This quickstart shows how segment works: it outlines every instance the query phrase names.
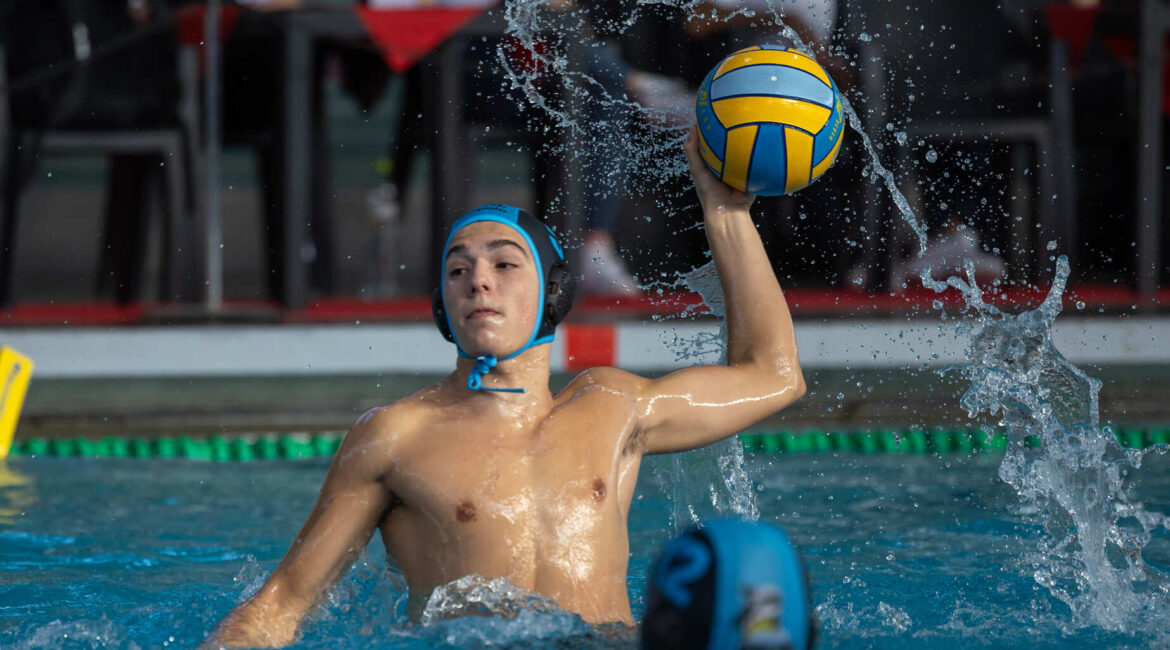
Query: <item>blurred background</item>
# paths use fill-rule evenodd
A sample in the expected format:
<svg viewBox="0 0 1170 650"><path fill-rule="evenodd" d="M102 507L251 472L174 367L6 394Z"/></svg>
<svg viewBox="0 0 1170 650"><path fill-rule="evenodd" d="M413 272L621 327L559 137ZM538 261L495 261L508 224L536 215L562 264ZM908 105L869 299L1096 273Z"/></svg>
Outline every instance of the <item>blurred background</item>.
<svg viewBox="0 0 1170 650"><path fill-rule="evenodd" d="M1037 306L1048 292L1061 254L1073 269L1055 339L1066 356L1106 382L1100 406L1107 422L1166 422L1168 287L1164 128L1170 97L1164 78L1170 5L1160 0L862 2L854 0L536 2L285 0L192 3L175 0L7 0L0 9L0 339L38 362L19 433L24 436L345 429L361 411L421 387L452 368L455 353L428 324L442 231L461 213L484 202L515 203L549 222L572 243L584 290L554 350L555 383L592 364L613 364L650 375L718 355L705 338L718 326L684 278L709 260L700 217L680 151L699 83L713 65L735 49L762 42L796 44L817 56L857 113L837 163L822 179L794 196L758 200L753 212L795 316L810 396L776 421L787 428L874 427L894 422L929 427L965 422L953 376L936 371L966 359L965 343L953 332L963 300L923 288L918 275L928 263L940 280L970 261L989 302L1009 312ZM924 251L905 217L907 211L928 228Z"/></svg>

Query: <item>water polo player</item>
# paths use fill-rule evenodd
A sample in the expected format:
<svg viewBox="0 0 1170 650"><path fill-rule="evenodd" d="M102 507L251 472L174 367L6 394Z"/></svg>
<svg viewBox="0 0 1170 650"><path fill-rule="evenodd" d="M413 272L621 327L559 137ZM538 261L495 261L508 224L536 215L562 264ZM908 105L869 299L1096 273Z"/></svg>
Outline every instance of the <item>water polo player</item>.
<svg viewBox="0 0 1170 650"><path fill-rule="evenodd" d="M646 609L641 632L642 647L646 650L807 650L816 638L806 566L800 554L780 528L766 523L727 520L708 522L702 529L692 530L667 542L651 567L647 582Z"/></svg>
<svg viewBox="0 0 1170 650"><path fill-rule="evenodd" d="M626 584L629 545L626 519L642 455L690 450L728 437L797 400L805 390L790 313L749 212L753 197L718 182L699 158L694 131L685 146L703 210L706 233L727 301L728 365L692 367L652 380L611 367L583 371L555 396L549 389L551 339L572 298L571 273L556 237L538 221L512 206L486 206L463 216L451 229L442 260L442 281L434 300L437 326L457 345L455 371L437 384L363 415L349 432L333 460L313 510L286 555L259 591L232 611L215 630L212 641L227 646L280 646L294 641L301 621L379 529L387 554L408 579L411 612L418 614L434 588L469 574L500 578L544 595L592 623L633 623Z"/></svg>

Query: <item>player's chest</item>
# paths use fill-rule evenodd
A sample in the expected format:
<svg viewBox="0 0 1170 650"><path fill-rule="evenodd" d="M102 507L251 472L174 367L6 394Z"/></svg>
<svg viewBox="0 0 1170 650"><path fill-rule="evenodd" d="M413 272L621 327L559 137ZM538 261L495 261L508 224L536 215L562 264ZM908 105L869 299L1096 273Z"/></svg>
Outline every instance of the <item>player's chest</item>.
<svg viewBox="0 0 1170 650"><path fill-rule="evenodd" d="M613 461L616 443L592 438L584 431L564 431L552 425L536 431L494 435L486 432L462 431L446 436L436 436L431 444L411 450L400 465L404 479L418 488L431 487L445 491L449 489L461 491L473 490L490 495L499 492L513 492L526 488L558 488L578 474L607 472Z"/></svg>
<svg viewBox="0 0 1170 650"><path fill-rule="evenodd" d="M533 430L501 432L467 426L448 431L436 431L429 444L411 449L401 465L393 490L412 508L438 518L458 521L515 520L522 517L539 516L552 504L559 508L571 503L600 505L613 498L624 460L622 450L626 435L621 429L595 421L575 421L568 418L552 418Z"/></svg>

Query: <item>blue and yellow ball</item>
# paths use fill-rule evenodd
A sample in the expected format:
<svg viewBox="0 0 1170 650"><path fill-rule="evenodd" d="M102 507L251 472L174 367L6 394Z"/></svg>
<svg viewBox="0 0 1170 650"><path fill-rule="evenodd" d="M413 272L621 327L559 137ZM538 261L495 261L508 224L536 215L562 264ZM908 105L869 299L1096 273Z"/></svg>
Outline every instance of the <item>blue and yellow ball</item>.
<svg viewBox="0 0 1170 650"><path fill-rule="evenodd" d="M713 68L699 89L696 108L699 131L699 152L711 171L725 183L739 190L759 195L773 196L794 192L811 184L833 164L840 149L844 124L842 107L837 87L831 78L813 58L797 50L781 46L764 45L750 47L733 53Z"/></svg>

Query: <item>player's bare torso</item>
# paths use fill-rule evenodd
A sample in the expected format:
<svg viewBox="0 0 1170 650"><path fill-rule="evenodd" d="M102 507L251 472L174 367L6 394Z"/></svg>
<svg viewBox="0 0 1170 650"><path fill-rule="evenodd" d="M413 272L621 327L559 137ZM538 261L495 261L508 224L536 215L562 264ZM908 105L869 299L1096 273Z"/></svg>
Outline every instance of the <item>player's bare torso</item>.
<svg viewBox="0 0 1170 650"><path fill-rule="evenodd" d="M505 578L515 585L544 594L592 623L632 621L626 589L628 556L627 514L635 486L641 455L634 440L635 400L621 387L623 372L601 368L581 375L542 409L518 409L502 406L483 394L453 401L449 383L438 385L370 414L376 434L363 452L386 456L381 482L392 495L392 506L379 525L387 552L407 577L415 612L434 588L469 574Z"/></svg>

